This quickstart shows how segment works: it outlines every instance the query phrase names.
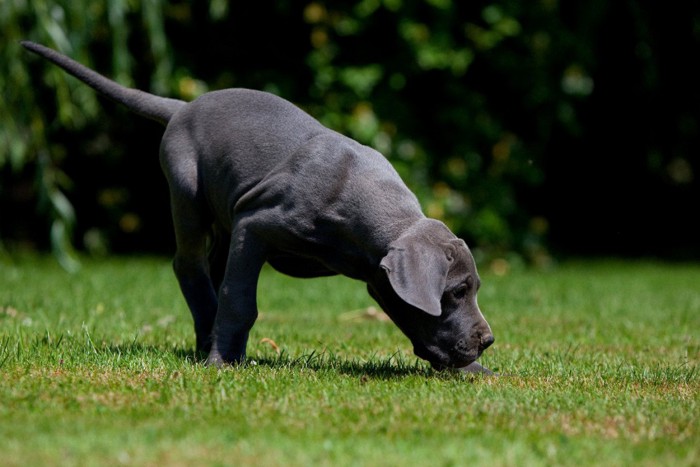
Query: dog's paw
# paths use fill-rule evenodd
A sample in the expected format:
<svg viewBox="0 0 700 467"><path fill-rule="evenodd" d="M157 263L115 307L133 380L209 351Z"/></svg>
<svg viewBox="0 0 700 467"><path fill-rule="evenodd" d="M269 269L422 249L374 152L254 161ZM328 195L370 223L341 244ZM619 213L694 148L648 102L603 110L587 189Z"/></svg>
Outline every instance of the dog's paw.
<svg viewBox="0 0 700 467"><path fill-rule="evenodd" d="M205 362L205 366L215 368L221 368L229 366L238 366L245 362L246 358L245 354L237 354L231 355L223 354L219 351L212 349L207 358Z"/></svg>
<svg viewBox="0 0 700 467"><path fill-rule="evenodd" d="M482 374L486 376L498 376L498 374L492 371L475 361L470 364L464 367L458 369L458 371L471 374Z"/></svg>
<svg viewBox="0 0 700 467"><path fill-rule="evenodd" d="M210 352L210 353L205 362L205 366L207 367L221 369L226 363L222 356L217 352Z"/></svg>

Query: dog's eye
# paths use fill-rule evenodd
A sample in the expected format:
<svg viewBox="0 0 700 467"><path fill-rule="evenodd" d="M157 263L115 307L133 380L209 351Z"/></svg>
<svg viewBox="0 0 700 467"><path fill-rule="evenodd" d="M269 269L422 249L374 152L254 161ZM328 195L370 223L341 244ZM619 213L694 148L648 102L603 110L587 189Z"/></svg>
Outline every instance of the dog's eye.
<svg viewBox="0 0 700 467"><path fill-rule="evenodd" d="M466 296L469 291L473 289L474 285L474 279L472 275L468 275L465 282L456 287L452 290L452 294L455 299L462 299Z"/></svg>
<svg viewBox="0 0 700 467"><path fill-rule="evenodd" d="M454 289L452 293L454 298L459 299L461 299L465 297L468 290L469 289L468 284L465 283L460 285Z"/></svg>

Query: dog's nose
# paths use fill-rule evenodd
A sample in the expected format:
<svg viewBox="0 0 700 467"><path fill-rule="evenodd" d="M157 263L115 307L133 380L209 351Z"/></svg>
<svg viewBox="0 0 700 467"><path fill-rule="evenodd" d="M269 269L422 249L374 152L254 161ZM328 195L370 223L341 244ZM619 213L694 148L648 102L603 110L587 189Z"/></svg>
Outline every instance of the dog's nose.
<svg viewBox="0 0 700 467"><path fill-rule="evenodd" d="M495 339L493 335L494 334L488 333L483 335L482 334L480 343L481 345L481 349L484 350L494 343Z"/></svg>

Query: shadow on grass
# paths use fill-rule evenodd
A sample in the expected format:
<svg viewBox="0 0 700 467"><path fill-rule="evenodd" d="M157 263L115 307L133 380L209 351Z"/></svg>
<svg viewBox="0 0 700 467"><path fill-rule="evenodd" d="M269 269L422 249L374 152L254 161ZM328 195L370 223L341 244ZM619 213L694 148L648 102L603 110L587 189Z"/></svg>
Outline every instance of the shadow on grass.
<svg viewBox="0 0 700 467"><path fill-rule="evenodd" d="M464 380L473 381L489 376L452 370L437 371L431 368L428 364L417 359L407 358L397 353L388 357L372 357L368 359L355 359L339 356L327 351L315 352L298 356L292 356L283 351L278 355L250 355L243 363L224 366L224 371L249 371L254 368L263 368L273 371L290 371L294 372L311 371L320 375L344 375L364 380L399 380L418 377L445 380ZM106 356L114 356L141 359L143 365L154 365L158 361L176 361L204 369L206 355L189 348L177 346L166 348L161 346L135 343L117 345L110 345L93 350Z"/></svg>
<svg viewBox="0 0 700 467"><path fill-rule="evenodd" d="M293 357L283 351L278 355L274 356L258 355L249 355L246 361L240 364L229 366L232 368L239 367L243 369L254 367L262 367L274 370L309 370L321 373L326 372L337 373L362 378L385 379L397 379L414 376L427 377L442 375L447 376L451 373L435 371L418 360L408 360L397 354L387 357L378 357L365 360L348 359L331 353L327 351L321 352L312 351L311 353ZM206 359L206 354L199 353L192 349L174 348L169 351L179 359L202 365ZM149 352L163 352L155 348L145 350Z"/></svg>
<svg viewBox="0 0 700 467"><path fill-rule="evenodd" d="M408 360L397 354L387 357L377 357L366 360L344 358L325 351L320 353L314 351L309 354L293 357L288 355L283 352L279 355L274 357L263 356L256 358L252 356L244 365L256 365L274 369L310 370L321 373L326 372L337 373L362 378L385 379L400 379L406 377L418 376L425 377L439 374L417 360Z"/></svg>

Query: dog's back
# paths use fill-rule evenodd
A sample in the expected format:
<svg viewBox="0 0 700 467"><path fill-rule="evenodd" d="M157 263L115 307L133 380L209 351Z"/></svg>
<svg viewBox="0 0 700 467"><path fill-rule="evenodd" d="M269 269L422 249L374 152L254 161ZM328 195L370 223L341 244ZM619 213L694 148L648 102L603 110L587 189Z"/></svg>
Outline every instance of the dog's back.
<svg viewBox="0 0 700 467"><path fill-rule="evenodd" d="M336 224L361 231L371 227L377 236L386 216L396 211L409 211L401 216L421 217L419 203L383 155L326 127L292 103L269 93L245 89L229 89L207 93L185 106L169 123L164 136L161 154L163 167L171 183L183 181L205 201L215 220L224 230L228 230L236 213L247 209L264 210L266 206L275 206L286 219L286 230L299 221L300 236L308 238ZM360 225L350 219L356 216L366 219L376 217L369 225ZM185 176L167 172L189 170ZM400 199L414 201L409 204L396 202ZM306 213L302 217L298 214L301 209ZM309 222L314 225L300 225Z"/></svg>

